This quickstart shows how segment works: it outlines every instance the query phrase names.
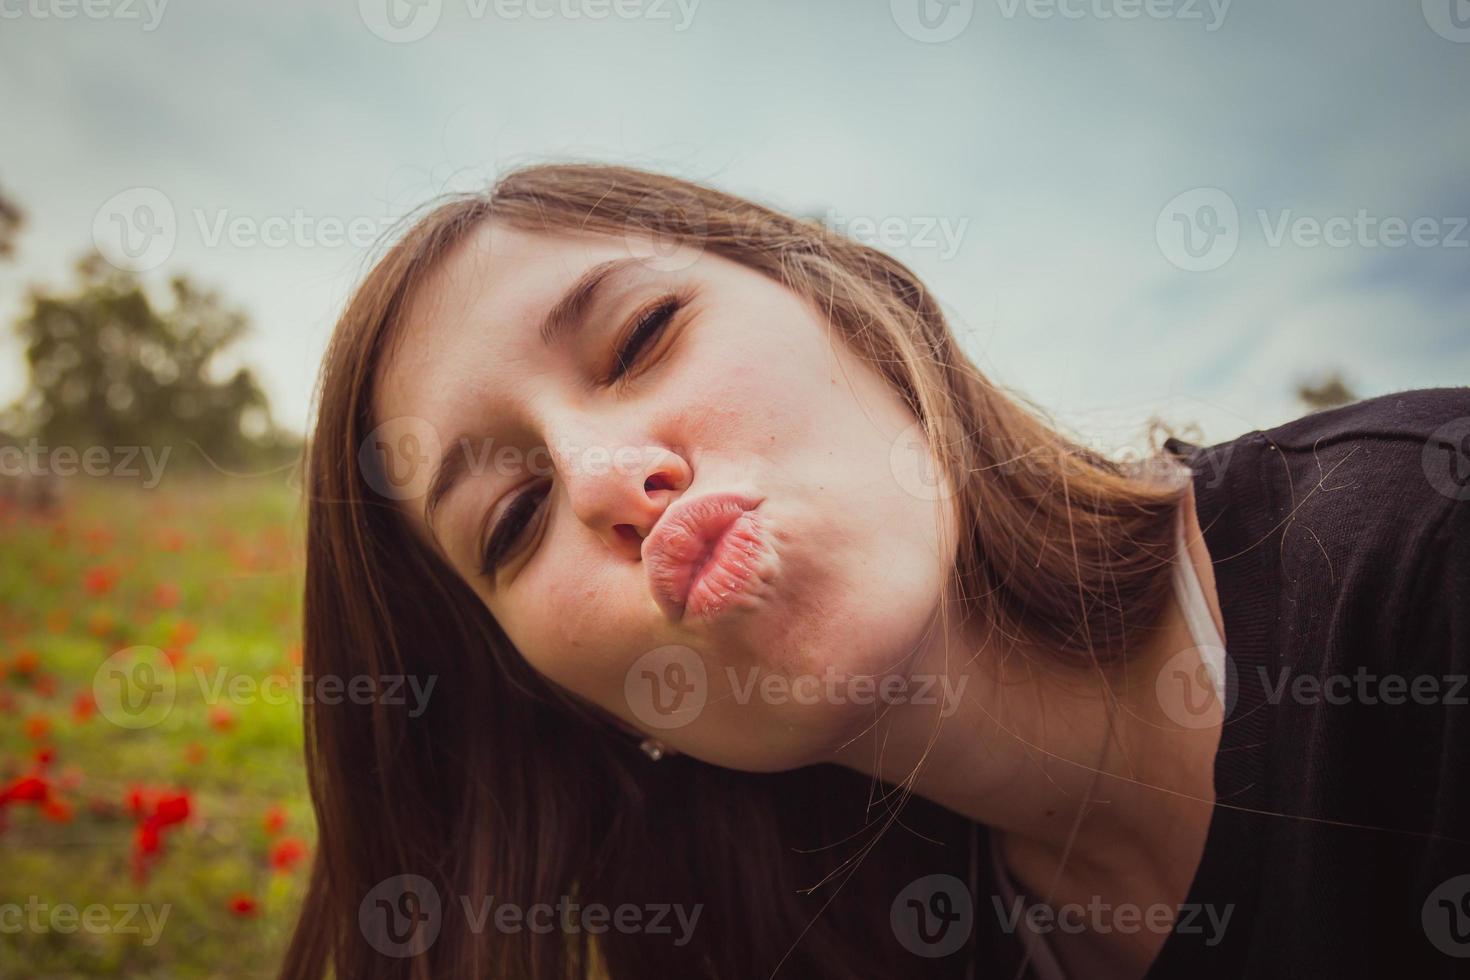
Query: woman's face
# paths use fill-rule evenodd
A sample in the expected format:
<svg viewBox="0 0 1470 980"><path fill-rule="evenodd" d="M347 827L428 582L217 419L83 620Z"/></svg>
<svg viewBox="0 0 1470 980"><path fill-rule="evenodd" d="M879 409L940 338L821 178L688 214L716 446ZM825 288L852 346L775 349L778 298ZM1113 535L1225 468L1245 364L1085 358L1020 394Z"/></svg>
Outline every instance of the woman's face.
<svg viewBox="0 0 1470 980"><path fill-rule="evenodd" d="M389 465L423 463L393 495L414 526L479 596L526 660L545 677L674 748L715 764L758 772L819 761L874 719L874 678L904 678L930 632L954 553L954 538L935 501L949 498L914 419L896 392L852 353L813 305L762 274L705 250L660 257L646 243L609 236L531 233L491 220L463 241L419 285L377 380L373 445ZM703 597L684 606L658 595L700 564L710 534L747 509L722 543L733 560L694 589ZM716 493L740 503L717 511L727 519L669 531L682 508ZM548 346L538 332L555 308L564 331ZM601 281L572 305L562 301L590 271ZM486 544L499 556L486 572Z"/></svg>

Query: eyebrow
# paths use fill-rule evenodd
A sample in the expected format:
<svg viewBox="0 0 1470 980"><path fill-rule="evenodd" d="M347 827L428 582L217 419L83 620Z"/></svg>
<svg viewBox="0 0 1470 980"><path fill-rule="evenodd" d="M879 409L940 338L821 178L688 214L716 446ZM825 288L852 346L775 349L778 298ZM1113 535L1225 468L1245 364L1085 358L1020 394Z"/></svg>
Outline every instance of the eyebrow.
<svg viewBox="0 0 1470 980"><path fill-rule="evenodd" d="M542 320L538 333L544 346L550 348L565 341L568 336L585 323L587 311L591 308L603 286L611 279L640 263L635 258L626 257L599 263L589 267L552 307ZM423 516L432 531L435 510L463 478L469 467L469 454L461 449L472 435L464 431L444 447L427 491Z"/></svg>

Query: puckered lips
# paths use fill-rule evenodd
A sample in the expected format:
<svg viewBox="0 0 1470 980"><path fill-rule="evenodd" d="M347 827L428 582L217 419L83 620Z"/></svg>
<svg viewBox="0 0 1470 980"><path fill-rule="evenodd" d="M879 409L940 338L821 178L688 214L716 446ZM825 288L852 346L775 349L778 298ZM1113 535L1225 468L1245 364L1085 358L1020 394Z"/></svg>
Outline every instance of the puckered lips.
<svg viewBox="0 0 1470 980"><path fill-rule="evenodd" d="M643 543L641 552L651 592L668 619L677 623L689 618L711 619L729 606L730 599L742 591L754 576L754 562L766 545L757 510L760 500L738 493L713 493L677 502L667 509Z"/></svg>

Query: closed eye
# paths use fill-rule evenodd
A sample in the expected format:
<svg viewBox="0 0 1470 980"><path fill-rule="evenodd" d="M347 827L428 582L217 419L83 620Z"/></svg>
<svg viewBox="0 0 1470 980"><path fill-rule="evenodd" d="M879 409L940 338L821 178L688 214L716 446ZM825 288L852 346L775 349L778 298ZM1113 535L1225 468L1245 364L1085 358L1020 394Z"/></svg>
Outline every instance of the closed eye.
<svg viewBox="0 0 1470 980"><path fill-rule="evenodd" d="M549 482L542 481L530 489L522 493L510 504L482 550L480 574L492 578L506 557L511 554L540 508L540 504L549 494Z"/></svg>
<svg viewBox="0 0 1470 980"><path fill-rule="evenodd" d="M676 294L668 294L661 297L635 317L625 339L616 349L616 365L605 380L604 384L611 384L619 380L637 361L644 348L659 336L686 301L686 297Z"/></svg>

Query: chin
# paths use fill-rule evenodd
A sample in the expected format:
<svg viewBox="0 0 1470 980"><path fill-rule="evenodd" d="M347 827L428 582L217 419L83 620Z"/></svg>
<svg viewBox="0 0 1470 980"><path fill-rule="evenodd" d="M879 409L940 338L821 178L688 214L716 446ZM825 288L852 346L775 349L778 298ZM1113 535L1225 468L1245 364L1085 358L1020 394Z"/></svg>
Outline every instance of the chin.
<svg viewBox="0 0 1470 980"><path fill-rule="evenodd" d="M805 730L805 725L793 729L779 721L763 718L758 721L747 719L741 730L727 735L707 735L694 740L682 751L709 764L750 773L778 773L831 761L841 740L832 733L820 736ZM752 722L759 728L758 732L745 727Z"/></svg>

